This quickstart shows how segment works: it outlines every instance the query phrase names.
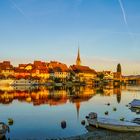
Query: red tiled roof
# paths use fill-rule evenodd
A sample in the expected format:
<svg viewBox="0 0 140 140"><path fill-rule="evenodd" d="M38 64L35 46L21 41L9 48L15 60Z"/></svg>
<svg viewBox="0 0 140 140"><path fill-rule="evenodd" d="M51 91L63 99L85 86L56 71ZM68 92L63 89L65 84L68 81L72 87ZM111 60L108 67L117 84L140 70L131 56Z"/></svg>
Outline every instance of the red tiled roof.
<svg viewBox="0 0 140 140"><path fill-rule="evenodd" d="M13 69L13 67L10 63L10 61L4 61L0 63L0 69L4 70L9 69Z"/></svg>
<svg viewBox="0 0 140 140"><path fill-rule="evenodd" d="M92 73L96 74L96 71L95 70L88 67L89 66L83 66L74 65L70 66L70 68L71 69L76 73L82 72L85 73Z"/></svg>
<svg viewBox="0 0 140 140"><path fill-rule="evenodd" d="M17 67L14 69L15 73L30 73L31 71L32 70L28 70L17 68Z"/></svg>
<svg viewBox="0 0 140 140"><path fill-rule="evenodd" d="M28 64L19 64L19 67L24 67Z"/></svg>
<svg viewBox="0 0 140 140"><path fill-rule="evenodd" d="M51 61L48 65L48 67L51 67L49 68L55 72L68 72L69 70L66 64L61 63L56 61Z"/></svg>

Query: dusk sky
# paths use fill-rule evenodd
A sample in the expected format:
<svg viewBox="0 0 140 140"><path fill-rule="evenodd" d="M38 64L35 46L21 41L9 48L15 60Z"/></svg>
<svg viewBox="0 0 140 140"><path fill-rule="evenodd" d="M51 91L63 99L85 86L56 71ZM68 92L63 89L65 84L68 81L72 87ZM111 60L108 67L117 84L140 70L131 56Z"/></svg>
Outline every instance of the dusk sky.
<svg viewBox="0 0 140 140"><path fill-rule="evenodd" d="M139 69L140 71L140 0L0 0L0 61L7 60L11 60L12 64L16 65L19 63L26 63L31 62L34 60L41 60L45 61L56 60L60 61L69 65L74 64L77 54L78 46L78 42L79 42L81 58L83 65L87 65L93 68L98 71L107 70L111 70L115 71L117 63L121 63L122 65L123 74L140 74Z"/></svg>

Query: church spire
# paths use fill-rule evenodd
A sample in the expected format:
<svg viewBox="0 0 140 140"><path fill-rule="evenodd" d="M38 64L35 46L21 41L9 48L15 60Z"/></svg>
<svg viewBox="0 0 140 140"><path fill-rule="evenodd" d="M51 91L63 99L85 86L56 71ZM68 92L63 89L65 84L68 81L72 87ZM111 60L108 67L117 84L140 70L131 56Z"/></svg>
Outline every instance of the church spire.
<svg viewBox="0 0 140 140"><path fill-rule="evenodd" d="M80 59L80 50L78 46L78 55L77 55L76 65L80 66L81 65L81 59ZM79 46L79 45L78 45Z"/></svg>

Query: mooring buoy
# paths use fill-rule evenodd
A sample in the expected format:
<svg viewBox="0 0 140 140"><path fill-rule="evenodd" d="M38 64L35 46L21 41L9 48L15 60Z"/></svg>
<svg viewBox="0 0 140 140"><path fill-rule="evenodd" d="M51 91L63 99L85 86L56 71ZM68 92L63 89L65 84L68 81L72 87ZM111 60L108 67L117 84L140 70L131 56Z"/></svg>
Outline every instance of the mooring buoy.
<svg viewBox="0 0 140 140"><path fill-rule="evenodd" d="M105 115L108 115L110 113L107 111L106 110Z"/></svg>
<svg viewBox="0 0 140 140"><path fill-rule="evenodd" d="M83 125L85 125L85 120L82 120L81 123Z"/></svg>
<svg viewBox="0 0 140 140"><path fill-rule="evenodd" d="M61 128L65 129L66 127L66 121L62 121L61 124Z"/></svg>

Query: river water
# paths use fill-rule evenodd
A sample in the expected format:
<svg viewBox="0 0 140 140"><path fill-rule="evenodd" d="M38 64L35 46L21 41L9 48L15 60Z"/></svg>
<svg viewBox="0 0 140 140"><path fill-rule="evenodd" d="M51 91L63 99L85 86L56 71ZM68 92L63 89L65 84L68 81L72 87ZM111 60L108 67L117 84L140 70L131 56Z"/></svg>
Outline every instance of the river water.
<svg viewBox="0 0 140 140"><path fill-rule="evenodd" d="M85 119L85 117L89 112L93 111L98 113L98 116L105 117L114 118L119 119L123 117L128 120L136 117L140 117L140 115L130 110L126 105L134 99L140 99L140 86L129 86L125 87L114 88L110 87L103 88L81 87L75 87L67 88L63 87L59 88L48 87L0 87L0 120L8 124L8 118L12 118L14 121L13 125L10 125L10 133L5 137L12 139L40 139L64 137L68 137L83 134L88 132L85 126L81 124L81 121ZM61 122L66 120L66 127L61 128ZM105 111L107 111L110 113L108 115L104 115ZM118 110L113 111L114 106ZM108 102L110 105L108 106Z"/></svg>

